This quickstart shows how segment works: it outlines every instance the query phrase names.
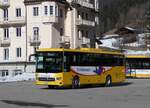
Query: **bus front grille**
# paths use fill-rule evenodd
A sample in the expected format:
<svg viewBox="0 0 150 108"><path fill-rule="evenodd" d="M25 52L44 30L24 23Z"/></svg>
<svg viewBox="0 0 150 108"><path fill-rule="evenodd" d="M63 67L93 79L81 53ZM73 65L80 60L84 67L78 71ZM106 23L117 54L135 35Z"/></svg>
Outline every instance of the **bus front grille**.
<svg viewBox="0 0 150 108"><path fill-rule="evenodd" d="M40 76L39 81L55 81L55 78L47 78L41 77Z"/></svg>

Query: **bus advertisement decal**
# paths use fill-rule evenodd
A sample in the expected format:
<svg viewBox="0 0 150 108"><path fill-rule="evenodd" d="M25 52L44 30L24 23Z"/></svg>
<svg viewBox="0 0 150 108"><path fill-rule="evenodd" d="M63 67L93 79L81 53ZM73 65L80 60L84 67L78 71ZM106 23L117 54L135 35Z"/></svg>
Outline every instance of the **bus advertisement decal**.
<svg viewBox="0 0 150 108"><path fill-rule="evenodd" d="M111 69L113 67L109 67L95 66L72 66L71 69L72 71L78 74L83 75L95 75L100 74L98 75L102 74L102 73L107 71Z"/></svg>

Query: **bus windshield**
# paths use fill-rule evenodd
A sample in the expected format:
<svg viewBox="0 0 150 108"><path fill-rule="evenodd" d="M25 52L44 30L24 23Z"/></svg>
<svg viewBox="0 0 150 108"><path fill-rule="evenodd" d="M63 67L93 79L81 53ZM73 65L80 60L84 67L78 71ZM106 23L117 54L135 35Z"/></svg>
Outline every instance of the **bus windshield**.
<svg viewBox="0 0 150 108"><path fill-rule="evenodd" d="M62 72L62 70L63 56L62 58L63 53L61 52L51 52L45 53L39 52L38 54L37 52L36 59L36 72L45 73L55 73Z"/></svg>

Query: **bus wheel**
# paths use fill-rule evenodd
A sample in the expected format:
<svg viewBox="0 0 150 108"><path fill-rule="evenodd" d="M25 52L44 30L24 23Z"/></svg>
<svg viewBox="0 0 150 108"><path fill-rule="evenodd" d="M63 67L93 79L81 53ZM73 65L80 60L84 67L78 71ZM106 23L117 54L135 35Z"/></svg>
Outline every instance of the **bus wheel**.
<svg viewBox="0 0 150 108"><path fill-rule="evenodd" d="M105 87L110 87L112 85L112 81L111 76L107 76L106 79L105 83Z"/></svg>
<svg viewBox="0 0 150 108"><path fill-rule="evenodd" d="M48 85L49 90L50 89L54 89L55 86L51 85Z"/></svg>
<svg viewBox="0 0 150 108"><path fill-rule="evenodd" d="M80 86L80 82L79 77L74 77L72 81L72 88L79 88Z"/></svg>

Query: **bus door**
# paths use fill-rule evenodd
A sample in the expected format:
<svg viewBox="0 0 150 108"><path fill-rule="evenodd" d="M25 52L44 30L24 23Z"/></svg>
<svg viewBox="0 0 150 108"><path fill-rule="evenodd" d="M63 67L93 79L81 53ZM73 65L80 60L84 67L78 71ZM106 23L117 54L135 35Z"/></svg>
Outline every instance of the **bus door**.
<svg viewBox="0 0 150 108"><path fill-rule="evenodd" d="M126 73L127 77L136 77L136 69L134 69L132 65L134 64L128 64L130 65L126 65Z"/></svg>

